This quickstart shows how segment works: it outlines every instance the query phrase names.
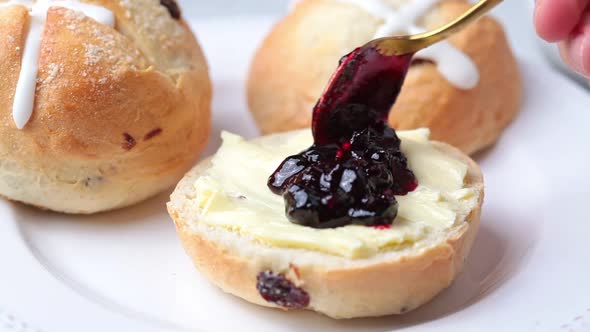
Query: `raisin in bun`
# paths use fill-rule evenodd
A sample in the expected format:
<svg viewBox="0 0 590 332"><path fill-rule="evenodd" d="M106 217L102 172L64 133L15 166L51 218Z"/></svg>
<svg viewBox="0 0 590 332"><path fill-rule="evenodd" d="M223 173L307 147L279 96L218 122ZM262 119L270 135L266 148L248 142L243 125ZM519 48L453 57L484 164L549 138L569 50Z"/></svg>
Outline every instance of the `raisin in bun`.
<svg viewBox="0 0 590 332"><path fill-rule="evenodd" d="M80 1L40 0L36 2L13 0L0 2L0 169L0 196L47 209L69 213L91 213L123 207L145 199L175 184L194 163L207 140L210 124L211 85L206 62L198 43L174 1L136 0L117 1L107 0Z"/></svg>
<svg viewBox="0 0 590 332"><path fill-rule="evenodd" d="M335 62L346 53L376 37L402 33L413 33L440 26L465 12L471 5L465 0L302 0L296 2L290 14L277 23L260 47L252 64L248 84L248 96L249 108L262 131L268 133L308 127L311 120L312 108L334 69ZM517 64L509 47L502 28L493 18L485 17L449 39L450 44L438 45L417 54L415 63L410 69L400 96L390 115L390 124L398 129L431 128L433 139L449 143L470 154L494 143L519 110L522 90ZM422 14L414 19L408 10ZM430 2L435 4L428 9Z"/></svg>
<svg viewBox="0 0 590 332"><path fill-rule="evenodd" d="M388 247L368 257L351 258L309 249L280 246L258 240L245 230L255 217L242 221L236 213L231 227L227 228L206 223L199 207L201 199L196 184L217 161L208 159L200 163L181 180L168 203L168 210L175 223L179 235L186 252L192 259L196 267L214 284L227 292L259 305L285 309L299 308L316 311L334 318L348 318L378 316L403 313L414 309L430 300L441 291L450 285L462 268L478 230L480 210L483 199L483 178L478 165L459 150L445 143L432 142L434 148L452 160L463 162L466 171L463 185L475 195L472 207L456 219L450 228L412 243ZM301 134L296 131L261 137L251 141L266 151L278 151L288 141ZM262 297L261 288L270 285L278 289L269 289L271 297L273 291L288 296L277 302L270 302ZM328 242L328 238L316 237L316 241ZM403 226L393 223L392 229ZM211 205L221 206L214 200ZM242 200L251 199L244 197L236 197ZM259 184L266 189L266 183ZM343 243L336 241L338 247ZM312 241L312 237L303 241Z"/></svg>

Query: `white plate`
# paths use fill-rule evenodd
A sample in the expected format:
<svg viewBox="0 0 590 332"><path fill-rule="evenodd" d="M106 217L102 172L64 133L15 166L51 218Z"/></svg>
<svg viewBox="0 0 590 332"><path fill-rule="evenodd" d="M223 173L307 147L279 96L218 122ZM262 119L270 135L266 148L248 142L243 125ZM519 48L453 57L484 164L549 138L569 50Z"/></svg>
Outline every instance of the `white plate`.
<svg viewBox="0 0 590 332"><path fill-rule="evenodd" d="M590 248L589 243L590 156L587 145L590 140L590 96L544 64L525 56L521 61L526 93L522 113L496 146L478 157L486 176L486 199L480 232L464 272L454 284L431 303L416 311L400 317L336 321L308 312L287 313L258 307L223 293L212 286L194 270L179 244L171 221L164 210L165 194L132 208L88 217L78 217L44 212L17 204L0 202L0 316L0 330L61 332L80 331L166 331L189 330L282 331L304 330L323 331L387 331L403 328L407 331L542 331L590 331ZM269 27L269 19L235 18L200 22L196 27L210 61L215 85L213 135L208 151L212 152L219 143L218 136L221 128L252 137L258 134L246 110L243 83L250 57L256 43Z"/></svg>

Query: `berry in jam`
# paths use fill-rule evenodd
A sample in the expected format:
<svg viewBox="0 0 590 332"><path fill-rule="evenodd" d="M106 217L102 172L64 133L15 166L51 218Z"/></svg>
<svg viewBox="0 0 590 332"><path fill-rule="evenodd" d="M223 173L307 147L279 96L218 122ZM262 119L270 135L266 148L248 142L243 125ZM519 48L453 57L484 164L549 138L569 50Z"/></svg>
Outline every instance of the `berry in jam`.
<svg viewBox="0 0 590 332"><path fill-rule="evenodd" d="M309 294L302 289L297 287L282 274L273 273L272 271L262 271L257 276L257 289L262 297L267 301L286 308L291 308L295 309L300 308L308 307L310 300Z"/></svg>
<svg viewBox="0 0 590 332"><path fill-rule="evenodd" d="M275 193L284 196L287 218L294 223L316 228L331 228L354 224L373 226L391 225L397 214L397 202L394 195L404 195L417 188L417 180L407 166L407 160L400 149L400 141L395 132L387 123L389 112L397 97L413 56L385 56L374 48L356 50L341 59L339 68L330 81L326 90L314 108L312 124L314 143L310 148L296 155L288 157L269 178L268 186Z"/></svg>

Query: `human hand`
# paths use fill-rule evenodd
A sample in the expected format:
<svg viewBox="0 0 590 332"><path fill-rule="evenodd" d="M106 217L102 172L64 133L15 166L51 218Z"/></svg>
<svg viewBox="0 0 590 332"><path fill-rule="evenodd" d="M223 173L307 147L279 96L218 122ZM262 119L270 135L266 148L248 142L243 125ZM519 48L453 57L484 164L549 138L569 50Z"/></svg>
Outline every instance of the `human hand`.
<svg viewBox="0 0 590 332"><path fill-rule="evenodd" d="M550 42L558 42L563 60L568 65L577 72L585 76L590 78L590 0L536 0L536 5L534 17L535 28L540 37Z"/></svg>

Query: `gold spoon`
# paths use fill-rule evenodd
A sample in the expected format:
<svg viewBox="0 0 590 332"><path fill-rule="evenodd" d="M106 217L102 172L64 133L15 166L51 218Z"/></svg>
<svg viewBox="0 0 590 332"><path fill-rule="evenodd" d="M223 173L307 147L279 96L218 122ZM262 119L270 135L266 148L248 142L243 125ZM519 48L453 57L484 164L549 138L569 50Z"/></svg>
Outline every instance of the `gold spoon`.
<svg viewBox="0 0 590 332"><path fill-rule="evenodd" d="M384 55L398 55L412 54L416 52L440 41L461 30L474 21L478 19L504 0L481 0L462 15L453 21L439 28L423 33L413 35L395 36L376 39L371 41L361 48L376 48Z"/></svg>

